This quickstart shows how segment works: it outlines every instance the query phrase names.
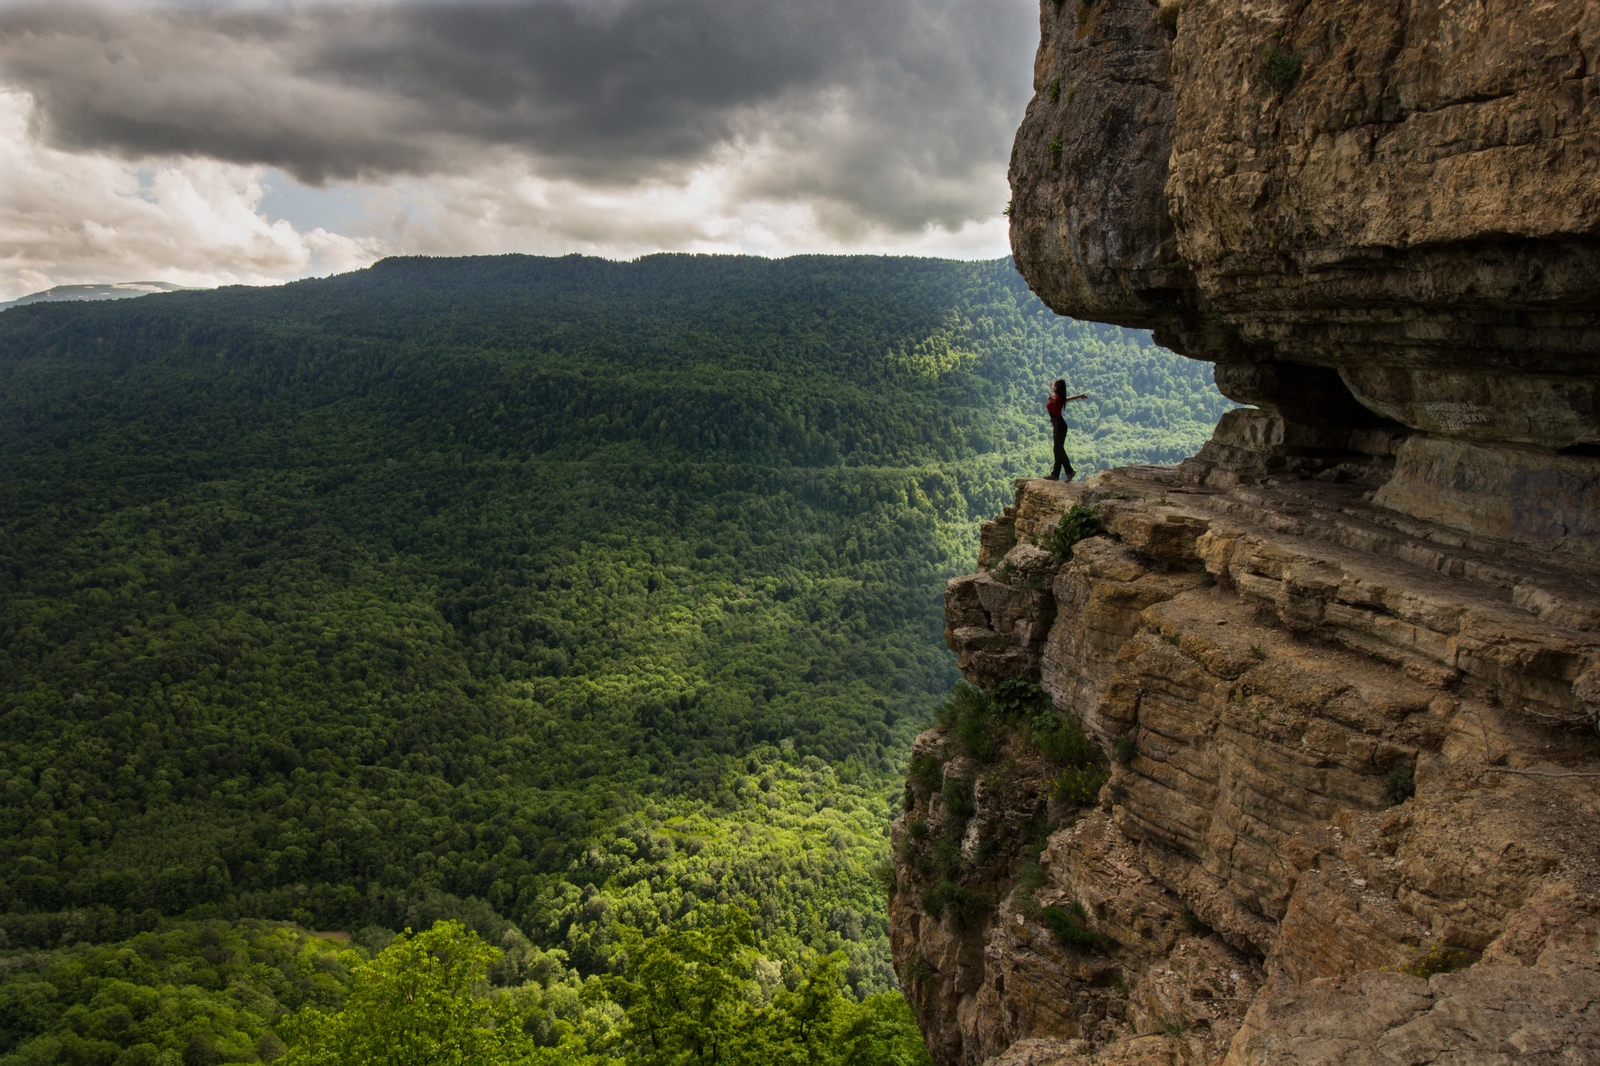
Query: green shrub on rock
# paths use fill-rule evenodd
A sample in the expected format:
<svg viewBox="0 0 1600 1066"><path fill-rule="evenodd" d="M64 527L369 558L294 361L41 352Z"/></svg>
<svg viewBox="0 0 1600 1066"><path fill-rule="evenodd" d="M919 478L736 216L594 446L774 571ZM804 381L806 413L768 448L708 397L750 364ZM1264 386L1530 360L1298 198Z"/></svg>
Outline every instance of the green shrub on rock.
<svg viewBox="0 0 1600 1066"><path fill-rule="evenodd" d="M1075 503L1059 520L1050 539L1050 550L1058 562L1070 562L1073 557L1073 548L1079 541L1098 534L1102 531L1101 519L1094 507Z"/></svg>
<svg viewBox="0 0 1600 1066"><path fill-rule="evenodd" d="M1063 801L1079 805L1089 805L1096 802L1100 791L1109 779L1109 771L1099 766L1068 768L1056 781L1054 791L1056 797Z"/></svg>
<svg viewBox="0 0 1600 1066"><path fill-rule="evenodd" d="M1070 948L1089 949L1111 942L1112 938L1087 927L1087 916L1081 904L1074 902L1068 907L1052 905L1040 909L1040 918L1058 942Z"/></svg>
<svg viewBox="0 0 1600 1066"><path fill-rule="evenodd" d="M946 879L926 889L922 896L923 911L930 916L934 917L957 929L963 928L987 908L987 903L979 893Z"/></svg>
<svg viewBox="0 0 1600 1066"><path fill-rule="evenodd" d="M1267 84L1275 89L1286 89L1298 79L1303 66L1303 60L1297 53L1275 45L1266 53L1260 68L1260 77Z"/></svg>
<svg viewBox="0 0 1600 1066"><path fill-rule="evenodd" d="M939 758L931 754L924 754L913 757L909 769L909 776L914 783L925 791L931 792L940 788L943 778L943 763Z"/></svg>
<svg viewBox="0 0 1600 1066"><path fill-rule="evenodd" d="M953 777L945 783L941 794L941 798L946 809L958 818L964 820L970 818L976 811L973 782Z"/></svg>
<svg viewBox="0 0 1600 1066"><path fill-rule="evenodd" d="M1055 728L1036 734L1036 741L1042 753L1055 764L1070 767L1081 767L1094 766L1100 762L1100 752L1075 717L1068 716L1059 721Z"/></svg>

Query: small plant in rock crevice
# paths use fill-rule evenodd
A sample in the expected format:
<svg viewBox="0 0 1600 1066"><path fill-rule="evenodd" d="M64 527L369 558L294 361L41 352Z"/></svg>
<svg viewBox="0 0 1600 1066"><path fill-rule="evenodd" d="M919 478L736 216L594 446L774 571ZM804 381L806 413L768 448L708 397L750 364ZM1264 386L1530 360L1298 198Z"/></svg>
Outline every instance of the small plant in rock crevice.
<svg viewBox="0 0 1600 1066"><path fill-rule="evenodd" d="M1096 801L1101 790L1109 779L1109 771L1099 766L1067 768L1057 779L1054 786L1054 794L1058 800L1082 806L1090 805Z"/></svg>
<svg viewBox="0 0 1600 1066"><path fill-rule="evenodd" d="M994 711L1004 718L1015 719L1035 711L1040 701L1047 699L1039 686L1026 677L1014 676L1000 681L990 691L990 698Z"/></svg>
<svg viewBox="0 0 1600 1066"><path fill-rule="evenodd" d="M1037 863L1047 849L1051 830L1049 822L1041 818L1032 818L1024 821L1019 827L1027 842L1024 847L1024 854L1029 856L1029 861Z"/></svg>
<svg viewBox="0 0 1600 1066"><path fill-rule="evenodd" d="M1063 86L1059 77L1052 80L1048 93L1051 103L1060 103L1064 101L1070 104L1075 94L1076 86L1072 85ZM1054 152L1054 148L1052 144L1052 154L1059 162L1059 153Z"/></svg>
<svg viewBox="0 0 1600 1066"><path fill-rule="evenodd" d="M1260 76L1263 82L1275 89L1280 90L1286 89L1296 81L1300 75L1303 67L1303 60L1298 54L1279 45L1273 45L1264 56L1260 68Z"/></svg>
<svg viewBox="0 0 1600 1066"><path fill-rule="evenodd" d="M1113 939L1105 934L1089 928L1087 924L1087 915L1082 905L1075 901L1067 906L1051 905L1041 908L1040 919L1059 943L1066 947L1082 950L1088 950L1110 943Z"/></svg>
<svg viewBox="0 0 1600 1066"><path fill-rule="evenodd" d="M936 714L936 722L949 730L957 748L961 753L982 764L992 763L998 756L1000 747L999 727L989 694L965 681L960 681Z"/></svg>
<svg viewBox="0 0 1600 1066"><path fill-rule="evenodd" d="M960 844L957 840L945 838L936 842L933 849L933 866L941 880L956 880L963 871L963 861Z"/></svg>
<svg viewBox="0 0 1600 1066"><path fill-rule="evenodd" d="M933 873L933 865L925 851L916 844L918 843L908 837L901 840L896 852L897 856L905 867L920 877L925 877Z"/></svg>
<svg viewBox="0 0 1600 1066"><path fill-rule="evenodd" d="M1391 769L1384 779L1385 794L1392 805L1398 805L1414 798L1416 790L1413 766L1409 764L1402 764Z"/></svg>
<svg viewBox="0 0 1600 1066"><path fill-rule="evenodd" d="M1047 759L1058 765L1069 767L1081 767L1097 765L1101 760L1099 751L1092 740L1088 737L1075 717L1065 717L1052 728L1039 731L1035 737L1036 744Z"/></svg>
<svg viewBox="0 0 1600 1066"><path fill-rule="evenodd" d="M946 879L923 890L921 901L924 912L955 929L964 929L987 908L987 903L979 893Z"/></svg>
<svg viewBox="0 0 1600 1066"><path fill-rule="evenodd" d="M963 821L971 817L976 810L973 782L953 777L946 781L941 794L941 798L945 809Z"/></svg>
<svg viewBox="0 0 1600 1066"><path fill-rule="evenodd" d="M943 762L934 754L924 754L913 757L909 767L909 776L915 784L925 791L930 792L940 789L943 779Z"/></svg>
<svg viewBox="0 0 1600 1066"><path fill-rule="evenodd" d="M1079 541L1102 533L1102 523L1098 513L1094 507L1075 503L1058 521L1050 540L1050 549L1057 562L1066 563L1072 560L1074 547Z"/></svg>
<svg viewBox="0 0 1600 1066"><path fill-rule="evenodd" d="M893 863L881 861L870 867L869 872L874 881L892 903L897 893L898 883Z"/></svg>
<svg viewBox="0 0 1600 1066"><path fill-rule="evenodd" d="M1036 862L1029 861L1023 864L1017 876L1014 887L1014 898L1017 907L1026 913L1037 913L1040 908L1034 895L1047 883L1047 877L1042 867Z"/></svg>
<svg viewBox="0 0 1600 1066"><path fill-rule="evenodd" d="M1462 949L1437 944L1426 952L1418 954L1410 961L1399 967L1399 972L1426 979L1436 974L1453 972L1468 967L1476 960L1474 954Z"/></svg>
<svg viewBox="0 0 1600 1066"><path fill-rule="evenodd" d="M1124 765L1131 763L1137 753L1137 742L1134 732L1129 732L1116 737L1112 742L1114 760L1119 764Z"/></svg>

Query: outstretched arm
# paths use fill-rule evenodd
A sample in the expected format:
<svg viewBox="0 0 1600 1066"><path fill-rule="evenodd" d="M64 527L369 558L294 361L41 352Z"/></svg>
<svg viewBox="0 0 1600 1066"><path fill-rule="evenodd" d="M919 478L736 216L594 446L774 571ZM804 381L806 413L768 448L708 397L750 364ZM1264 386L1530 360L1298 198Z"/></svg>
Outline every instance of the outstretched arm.
<svg viewBox="0 0 1600 1066"><path fill-rule="evenodd" d="M1080 394L1070 397L1066 397L1064 402L1069 402L1087 399L1087 394Z"/></svg>

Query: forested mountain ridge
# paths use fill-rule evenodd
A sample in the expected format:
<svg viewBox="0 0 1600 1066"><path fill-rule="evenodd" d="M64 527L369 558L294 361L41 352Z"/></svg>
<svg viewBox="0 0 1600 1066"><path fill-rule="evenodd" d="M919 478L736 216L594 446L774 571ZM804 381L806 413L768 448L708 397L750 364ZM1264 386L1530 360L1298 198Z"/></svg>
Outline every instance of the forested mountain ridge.
<svg viewBox="0 0 1600 1066"><path fill-rule="evenodd" d="M0 313L0 841L0 927L16 952L130 937L169 921L286 920L367 934L454 916L510 950L503 984L607 970L622 925L653 932L739 905L752 913L755 943L792 988L818 954L842 949L857 994L890 989L881 892L872 880L908 740L955 675L940 641L942 581L967 566L974 523L1009 494L1011 476L1041 469L1048 449L1038 410L1046 382L1061 373L1094 400L1078 406L1077 464L1171 460L1196 448L1224 406L1197 365L1156 349L1138 333L1058 319L1031 297L1008 263L817 257L782 260L670 255L621 264L578 257L384 261L363 272L274 288L174 294L112 304L36 305ZM58 1024L48 1013L5 1022L7 1050Z"/></svg>

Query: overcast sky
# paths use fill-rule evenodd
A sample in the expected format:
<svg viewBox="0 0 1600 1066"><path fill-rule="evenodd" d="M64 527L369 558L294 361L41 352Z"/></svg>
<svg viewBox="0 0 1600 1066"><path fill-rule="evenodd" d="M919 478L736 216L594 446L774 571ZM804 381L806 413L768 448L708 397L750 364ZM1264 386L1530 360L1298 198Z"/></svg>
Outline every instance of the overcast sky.
<svg viewBox="0 0 1600 1066"><path fill-rule="evenodd" d="M151 0L25 3L0 0L0 300L61 283L160 280L184 284L259 283L359 267L385 254L590 253L624 258L655 250L754 252L856 251L991 257L1005 254L1005 160L1028 95L1037 30L1034 0L418 0L414 2Z"/></svg>

